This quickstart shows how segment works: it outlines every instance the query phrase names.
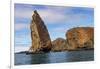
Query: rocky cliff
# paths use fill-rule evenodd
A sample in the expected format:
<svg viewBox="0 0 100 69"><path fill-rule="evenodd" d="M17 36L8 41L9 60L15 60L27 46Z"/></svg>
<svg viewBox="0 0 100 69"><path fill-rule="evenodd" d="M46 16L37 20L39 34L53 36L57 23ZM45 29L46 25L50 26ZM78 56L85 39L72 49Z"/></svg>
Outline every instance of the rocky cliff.
<svg viewBox="0 0 100 69"><path fill-rule="evenodd" d="M30 49L29 50L29 51L34 53L43 52L49 52L51 50L51 46L52 46L50 37L47 29L46 26L40 16L35 9L33 16L32 17L32 21L30 26L31 32L32 45Z"/></svg>
<svg viewBox="0 0 100 69"><path fill-rule="evenodd" d="M57 38L56 40L52 41L52 47L51 51L65 51L67 48L66 40L62 38Z"/></svg>
<svg viewBox="0 0 100 69"><path fill-rule="evenodd" d="M94 48L94 28L92 27L76 27L78 28L73 28L67 31L66 36L66 41L68 45L67 44L67 48L68 50L72 50L85 49L89 49Z"/></svg>

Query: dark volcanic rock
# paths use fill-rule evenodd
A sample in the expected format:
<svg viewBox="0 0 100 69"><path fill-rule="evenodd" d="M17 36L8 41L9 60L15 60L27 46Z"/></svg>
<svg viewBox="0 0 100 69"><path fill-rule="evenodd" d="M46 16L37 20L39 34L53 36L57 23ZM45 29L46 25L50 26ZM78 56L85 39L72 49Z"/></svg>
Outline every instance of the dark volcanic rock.
<svg viewBox="0 0 100 69"><path fill-rule="evenodd" d="M32 45L29 51L34 53L43 52L49 52L51 50L51 46L52 46L50 37L47 29L46 26L41 18L37 12L38 11L34 11L34 13L32 17L32 21L30 26L31 32Z"/></svg>
<svg viewBox="0 0 100 69"><path fill-rule="evenodd" d="M57 38L56 40L52 41L52 47L51 51L65 51L67 48L66 40L62 38Z"/></svg>
<svg viewBox="0 0 100 69"><path fill-rule="evenodd" d="M89 49L94 48L94 28L92 27L76 27L78 28L73 28L67 31L66 35L67 41L66 39L68 46L67 44L68 50L72 50L85 49Z"/></svg>

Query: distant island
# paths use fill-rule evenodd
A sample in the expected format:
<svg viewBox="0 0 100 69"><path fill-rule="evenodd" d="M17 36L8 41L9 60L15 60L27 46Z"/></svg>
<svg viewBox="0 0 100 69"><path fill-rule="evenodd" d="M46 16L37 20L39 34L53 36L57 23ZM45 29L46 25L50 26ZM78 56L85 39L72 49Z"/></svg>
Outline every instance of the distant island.
<svg viewBox="0 0 100 69"><path fill-rule="evenodd" d="M32 15L32 20L30 25L31 33L32 45L29 50L29 51L18 52L21 53L33 54L40 53L45 53L53 51L52 52L68 51L74 51L78 50L76 51L83 50L90 50L92 49L93 51L94 47L94 28L92 27L77 27L69 29L65 34L66 38L67 39L64 39L60 37L59 37L53 41L51 41L47 28L40 16L36 10L35 9L33 16Z"/></svg>

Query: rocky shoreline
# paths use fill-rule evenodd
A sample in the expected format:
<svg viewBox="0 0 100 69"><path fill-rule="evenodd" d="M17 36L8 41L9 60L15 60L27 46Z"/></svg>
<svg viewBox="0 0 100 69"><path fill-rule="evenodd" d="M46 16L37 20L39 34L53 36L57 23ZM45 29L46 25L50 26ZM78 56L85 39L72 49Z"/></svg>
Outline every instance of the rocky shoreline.
<svg viewBox="0 0 100 69"><path fill-rule="evenodd" d="M41 52L35 53L27 51L20 51L22 52L17 52L14 54L27 54L25 55L34 54L43 54L53 52L66 52L68 51L55 51L45 52ZM92 49L86 49L74 50L70 50L67 52L71 52L69 51L73 52L76 51L80 52L81 51L85 51L94 50L94 48L90 48Z"/></svg>

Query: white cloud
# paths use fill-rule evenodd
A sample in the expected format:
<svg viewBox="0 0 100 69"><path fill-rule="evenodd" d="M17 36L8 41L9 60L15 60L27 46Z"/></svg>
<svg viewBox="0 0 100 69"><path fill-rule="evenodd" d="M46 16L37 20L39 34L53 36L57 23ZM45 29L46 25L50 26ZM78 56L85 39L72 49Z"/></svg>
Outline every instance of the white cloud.
<svg viewBox="0 0 100 69"><path fill-rule="evenodd" d="M15 14L14 16L18 18L26 18L31 19L32 14L32 10L17 10L16 9Z"/></svg>
<svg viewBox="0 0 100 69"><path fill-rule="evenodd" d="M49 24L55 24L55 23L58 24L58 23L70 23L71 22L77 23L80 22L82 19L86 19L86 18L88 19L90 16L87 16L87 14L82 14L82 13L79 13L79 14L73 14L73 13L70 13L71 12L71 9L67 11L67 13L63 12L63 11L65 11L65 10L63 10L61 11L61 10L57 11L56 9L46 9L46 10L38 10L38 12L42 18L47 25L49 23ZM69 12L69 13L68 13Z"/></svg>
<svg viewBox="0 0 100 69"><path fill-rule="evenodd" d="M65 8L61 7L45 7L45 9L40 9L36 8L38 12L42 18L45 22L46 23L50 23L50 24L54 23L58 23L69 19L67 15L66 17L65 14L63 14L65 11L65 9L69 9L69 10L65 12L71 12L69 11L72 9L68 8L63 7ZM34 10L33 11L31 6L31 8L29 7L30 8L25 7L27 8L23 7L25 8L15 9L15 17L22 18L26 18L31 19L32 15ZM33 8L35 8L34 5Z"/></svg>
<svg viewBox="0 0 100 69"><path fill-rule="evenodd" d="M52 32L57 32L62 33L60 32L65 33L67 29L67 28L68 27L57 27L53 29L52 28Z"/></svg>
<svg viewBox="0 0 100 69"><path fill-rule="evenodd" d="M30 47L28 46L15 46L14 50L15 48L14 52L19 52L24 51L28 51Z"/></svg>
<svg viewBox="0 0 100 69"><path fill-rule="evenodd" d="M62 21L66 18L65 15L58 13L57 12L53 10L54 8L53 9L51 8L47 9L38 9L38 11L43 20L48 21L50 23L56 23L60 21ZM34 10L30 9L16 9L15 12L15 17L20 18L24 18L31 19L32 15ZM55 10L57 10L57 9L55 7ZM62 9L60 9L58 10L59 11Z"/></svg>
<svg viewBox="0 0 100 69"><path fill-rule="evenodd" d="M46 23L55 24L53 23L58 23L65 20L66 18L66 16L62 14L55 12L52 10L53 11L49 10L40 10L42 11L38 11L40 15L45 22Z"/></svg>
<svg viewBox="0 0 100 69"><path fill-rule="evenodd" d="M17 45L18 46L19 44L26 44L27 47L27 44L30 44L31 43L31 37L29 33L28 34L17 34L15 35L15 45ZM18 44L18 45L17 44Z"/></svg>
<svg viewBox="0 0 100 69"><path fill-rule="evenodd" d="M22 18L26 18L31 19L34 9L35 11L36 9L46 24L49 24L47 23L52 24L53 24L57 23L55 24L60 23L67 23L65 22L69 23L72 22L76 23L80 22L80 20L90 17L88 16L87 15L82 13L74 14L73 13L73 8L67 7L56 7L54 6L55 7L51 6L47 7L49 6L45 6L44 5L45 9L40 9L35 6L28 6L30 7L24 6L24 8L16 9L15 12L15 17Z"/></svg>
<svg viewBox="0 0 100 69"><path fill-rule="evenodd" d="M15 5L14 16L18 18L29 18L27 19L31 18L33 10L32 12L32 5L24 5L24 4L20 6L19 5Z"/></svg>
<svg viewBox="0 0 100 69"><path fill-rule="evenodd" d="M23 23L16 23L15 26L15 30L17 31L27 28L25 29L29 29L30 25L29 27L29 24Z"/></svg>

